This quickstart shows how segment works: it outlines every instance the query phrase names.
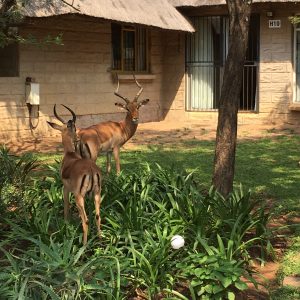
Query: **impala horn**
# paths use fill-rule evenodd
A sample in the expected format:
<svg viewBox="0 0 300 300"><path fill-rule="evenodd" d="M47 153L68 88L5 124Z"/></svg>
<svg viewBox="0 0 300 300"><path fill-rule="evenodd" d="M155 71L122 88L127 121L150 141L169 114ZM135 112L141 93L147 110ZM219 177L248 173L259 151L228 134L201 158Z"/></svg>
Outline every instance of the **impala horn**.
<svg viewBox="0 0 300 300"><path fill-rule="evenodd" d="M133 74L133 75L135 82L140 89L137 93L136 96L135 96L133 101L136 102L137 102L137 101L143 90L143 88L138 82L135 76L135 74Z"/></svg>
<svg viewBox="0 0 300 300"><path fill-rule="evenodd" d="M66 124L66 122L59 116L58 115L56 111L56 103L54 106L54 116L60 121L64 124Z"/></svg>
<svg viewBox="0 0 300 300"><path fill-rule="evenodd" d="M70 110L68 111L72 114L73 120L72 120L75 124L76 120L76 114L72 111L74 110L72 110L68 107L63 104L61 105L63 106L68 110Z"/></svg>
<svg viewBox="0 0 300 300"><path fill-rule="evenodd" d="M57 114L56 109L56 103L54 106L54 116L60 121L64 124L68 123L67 122ZM72 120L75 124L76 120L76 114L68 107L62 104L62 106L63 106L72 114L73 120Z"/></svg>
<svg viewBox="0 0 300 300"><path fill-rule="evenodd" d="M118 89L119 91L119 79L117 74L116 73L117 83L117 88L114 93L116 96L124 100L126 103L127 105L130 101L129 102L128 98L124 97L123 96L119 94Z"/></svg>

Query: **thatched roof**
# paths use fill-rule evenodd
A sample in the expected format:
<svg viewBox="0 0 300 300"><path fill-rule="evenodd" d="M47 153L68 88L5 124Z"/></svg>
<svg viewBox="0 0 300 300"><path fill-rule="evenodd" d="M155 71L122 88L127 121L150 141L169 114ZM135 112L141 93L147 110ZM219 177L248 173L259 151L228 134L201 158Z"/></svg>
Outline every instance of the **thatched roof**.
<svg viewBox="0 0 300 300"><path fill-rule="evenodd" d="M224 0L169 0L170 3L176 7L181 7L187 6L194 7L207 6L222 5L226 4L226 1ZM253 3L277 3L275 2L282 3L293 3L297 2L300 3L300 0L253 0Z"/></svg>
<svg viewBox="0 0 300 300"><path fill-rule="evenodd" d="M65 4L60 0L44 1L36 0L28 1L24 9L24 15L31 17L47 17L56 15L71 14L79 14L104 19L128 23L139 24L173 30L193 32L194 30L191 24L179 13L175 7L166 0L65 0L64 2L73 3L74 8Z"/></svg>
<svg viewBox="0 0 300 300"><path fill-rule="evenodd" d="M225 0L169 0L170 3L176 7L185 6L197 7L200 6L219 5L222 5L226 3Z"/></svg>

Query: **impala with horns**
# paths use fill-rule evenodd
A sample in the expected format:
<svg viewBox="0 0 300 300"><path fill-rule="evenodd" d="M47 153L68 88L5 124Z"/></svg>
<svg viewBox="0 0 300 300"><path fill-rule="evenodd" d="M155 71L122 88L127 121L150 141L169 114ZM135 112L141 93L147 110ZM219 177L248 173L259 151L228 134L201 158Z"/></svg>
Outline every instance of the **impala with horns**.
<svg viewBox="0 0 300 300"><path fill-rule="evenodd" d="M64 124L60 125L46 121L51 127L61 132L62 142L64 150L64 155L61 168L61 176L63 184L64 206L64 217L67 221L69 212L69 194L73 192L76 204L81 218L83 230L83 244L87 244L88 222L88 218L85 209L85 197L87 193L93 193L94 199L96 217L96 221L99 238L100 238L100 227L101 221L100 214L101 192L101 175L99 167L90 159L86 158L82 158L79 154L75 152L75 145L77 141L76 126L75 127L76 115L71 109L64 105L63 106L70 111L73 117L71 120L65 121L57 115L56 109L56 105L54 105L54 115Z"/></svg>
<svg viewBox="0 0 300 300"><path fill-rule="evenodd" d="M90 158L94 161L96 161L97 157L100 152L107 152L107 159L106 170L108 174L111 169L111 154L113 153L116 165L117 174L120 174L120 161L119 157L120 147L124 145L136 132L139 120L139 108L149 102L149 98L139 101L138 100L144 88L139 84L134 75L133 75L135 82L138 86L139 90L132 101L125 97L119 94L119 80L117 76L117 87L114 93L117 97L121 98L126 103L115 103L115 105L127 111L125 120L118 122L109 121L96 124L78 131L79 143L78 142L77 152L83 157Z"/></svg>

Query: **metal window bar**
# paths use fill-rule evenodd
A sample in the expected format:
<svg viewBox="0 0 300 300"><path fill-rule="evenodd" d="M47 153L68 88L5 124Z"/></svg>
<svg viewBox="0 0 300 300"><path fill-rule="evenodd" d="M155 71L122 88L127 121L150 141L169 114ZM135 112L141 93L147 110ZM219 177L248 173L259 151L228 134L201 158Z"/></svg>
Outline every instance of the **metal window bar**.
<svg viewBox="0 0 300 300"><path fill-rule="evenodd" d="M146 29L142 28L137 28L136 31L136 71L140 72L144 72L147 71L147 34Z"/></svg>
<svg viewBox="0 0 300 300"><path fill-rule="evenodd" d="M241 94L240 99L239 110L242 111L255 111L256 109L256 103L255 99L258 97L256 97L257 87L257 66L256 62L249 62L249 61L245 63L243 73L243 82Z"/></svg>

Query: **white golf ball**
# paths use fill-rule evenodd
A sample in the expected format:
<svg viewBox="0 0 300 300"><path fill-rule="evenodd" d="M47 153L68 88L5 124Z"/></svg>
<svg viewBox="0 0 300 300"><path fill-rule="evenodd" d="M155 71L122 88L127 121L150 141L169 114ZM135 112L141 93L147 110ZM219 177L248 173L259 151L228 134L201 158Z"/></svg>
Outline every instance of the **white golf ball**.
<svg viewBox="0 0 300 300"><path fill-rule="evenodd" d="M185 242L183 237L179 235L174 235L171 239L171 245L173 249L178 249L182 247L183 247Z"/></svg>

